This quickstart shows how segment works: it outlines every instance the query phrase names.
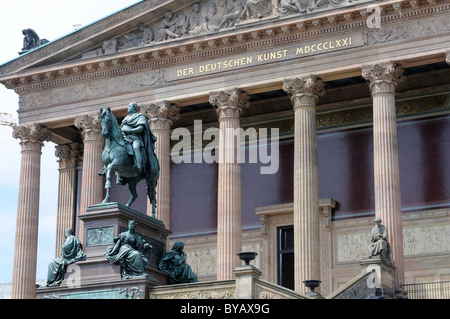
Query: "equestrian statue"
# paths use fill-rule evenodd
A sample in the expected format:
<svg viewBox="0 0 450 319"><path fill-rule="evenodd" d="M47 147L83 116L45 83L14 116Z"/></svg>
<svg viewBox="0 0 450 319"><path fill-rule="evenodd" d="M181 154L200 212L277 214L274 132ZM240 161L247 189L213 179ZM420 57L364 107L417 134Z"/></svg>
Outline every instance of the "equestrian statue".
<svg viewBox="0 0 450 319"><path fill-rule="evenodd" d="M105 177L105 182L106 196L102 203L108 203L110 199L111 177L112 172L116 173L118 185L128 185L131 195L129 200L125 206L130 207L137 197L136 186L144 178L146 182L147 194L152 205L152 217L155 217L156 203L156 187L159 176L160 169L158 160L155 153L155 143L157 139L151 130L147 119L143 114L138 112L138 105L135 103L130 103L128 107L128 114L123 120L120 127L110 108L100 109L100 121L102 128L102 134L105 140L105 146L102 154L103 168L98 174Z"/></svg>

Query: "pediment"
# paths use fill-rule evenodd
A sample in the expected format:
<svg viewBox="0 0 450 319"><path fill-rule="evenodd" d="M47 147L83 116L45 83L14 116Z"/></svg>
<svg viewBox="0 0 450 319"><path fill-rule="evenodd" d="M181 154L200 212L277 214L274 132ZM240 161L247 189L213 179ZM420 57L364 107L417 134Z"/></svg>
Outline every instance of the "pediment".
<svg viewBox="0 0 450 319"><path fill-rule="evenodd" d="M138 3L59 39L45 44L24 54L9 62L0 66L0 75L3 77L27 70L74 61L105 57L127 51L160 46L171 42L180 43L207 36L218 36L222 33L231 32L238 29L259 26L272 23L281 19L294 19L300 17L319 14L328 10L334 10L374 1L352 0L196 0L147 0Z"/></svg>

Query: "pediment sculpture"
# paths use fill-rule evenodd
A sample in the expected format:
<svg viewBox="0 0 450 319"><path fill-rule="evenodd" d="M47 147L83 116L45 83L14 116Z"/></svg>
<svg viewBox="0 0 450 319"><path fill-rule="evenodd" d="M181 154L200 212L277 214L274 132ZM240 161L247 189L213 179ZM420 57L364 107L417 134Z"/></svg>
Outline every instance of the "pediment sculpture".
<svg viewBox="0 0 450 319"><path fill-rule="evenodd" d="M308 14L349 4L357 0L211 0L195 2L192 6L176 12L169 10L165 11L164 15L158 22L139 23L135 29L119 37L105 41L102 47L86 53L85 56L91 56L94 51L96 55L115 53L123 50L155 44L165 41L217 32L221 30L255 22L265 18L273 18Z"/></svg>

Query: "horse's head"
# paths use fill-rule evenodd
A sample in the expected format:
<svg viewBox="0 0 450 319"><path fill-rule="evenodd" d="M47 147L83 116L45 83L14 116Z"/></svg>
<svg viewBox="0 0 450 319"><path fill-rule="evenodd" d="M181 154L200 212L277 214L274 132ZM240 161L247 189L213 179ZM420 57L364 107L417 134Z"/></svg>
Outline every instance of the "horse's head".
<svg viewBox="0 0 450 319"><path fill-rule="evenodd" d="M105 109L100 108L100 115L99 117L102 128L102 134L105 138L106 137L110 136L111 132L112 120L112 114L110 109L109 107Z"/></svg>

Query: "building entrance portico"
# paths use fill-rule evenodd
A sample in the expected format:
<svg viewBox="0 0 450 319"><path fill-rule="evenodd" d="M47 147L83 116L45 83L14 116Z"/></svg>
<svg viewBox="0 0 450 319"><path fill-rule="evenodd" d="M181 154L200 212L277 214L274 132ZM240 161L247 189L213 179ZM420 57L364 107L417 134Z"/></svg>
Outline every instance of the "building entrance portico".
<svg viewBox="0 0 450 319"><path fill-rule="evenodd" d="M234 270L240 263L236 253L250 249L258 252L257 263L265 280L278 284L276 239L273 235L278 227L292 227L294 248L294 291L306 293L305 280L321 280L322 295L330 294L358 273L362 252L375 216L380 217L388 229L395 275L395 288L399 290L415 273L427 275L418 260L433 258L448 259L444 247L431 247L429 256L423 255L420 244L408 245L419 227L447 230L449 223L431 222L430 215L437 214L435 220L444 220L450 205L445 193L429 190L450 184L447 173L439 180L413 180L410 172L422 170L438 175L427 163L427 152L417 161L405 157L418 145L436 155L437 166L442 167L446 152L436 145L446 145L446 125L450 109L448 52L450 5L449 1L377 1L381 22L381 28L368 28L372 1L346 2L335 6L329 2L321 8L309 6L303 14L291 12L281 4L262 17L254 18L249 4L246 17L229 27L199 32L204 23L173 38L161 30L162 10L142 1L122 12L124 19L109 17L80 31L85 37L92 36L96 45L72 42L76 35L68 35L66 42L56 41L0 67L0 82L20 95L19 124L13 132L22 144L21 190L19 200L17 231L16 243L15 270L13 284L14 298L33 298L35 277L28 269L36 266L36 248L30 244L37 233L35 190L39 191L39 148L45 140L55 141L60 167L57 234L63 234L66 227L76 227L80 240L84 243L83 222L88 208L102 202L104 195L104 179L97 174L102 167L103 138L97 110L109 106L119 122L126 116L126 105L136 101L157 138L155 151L160 163L156 216L171 233L165 248L183 239L189 259L200 280L229 280L235 278ZM124 41L142 22L155 31L154 41ZM169 1L163 8L189 20L192 1ZM133 208L151 216L151 205L146 198L146 191L138 188L139 196ZM124 202L123 186L113 185L111 201ZM268 163L267 158L277 162L277 170L270 174L261 174L260 167ZM252 127L256 135L236 144L234 132L250 133ZM195 159L205 149L212 150L213 163ZM433 127L442 127L442 135L434 134L431 140L424 138ZM177 143L186 143L182 154L171 153ZM265 146L266 160L251 158ZM266 128L275 139L262 144ZM195 125L201 122L203 140L196 135ZM418 136L413 142L405 133L407 129ZM98 26L109 27L104 33L97 31ZM172 134L184 129L188 136ZM206 2L201 1L202 12L206 14ZM232 161L225 161L231 149ZM439 265L434 265L433 274L438 273ZM436 232L441 240L445 231ZM238 161L237 152L245 155ZM445 266L441 273L450 274ZM58 237L57 252L62 243Z"/></svg>

